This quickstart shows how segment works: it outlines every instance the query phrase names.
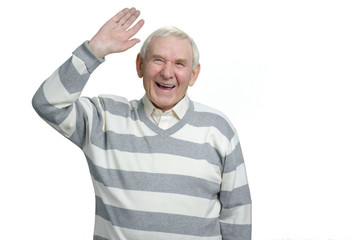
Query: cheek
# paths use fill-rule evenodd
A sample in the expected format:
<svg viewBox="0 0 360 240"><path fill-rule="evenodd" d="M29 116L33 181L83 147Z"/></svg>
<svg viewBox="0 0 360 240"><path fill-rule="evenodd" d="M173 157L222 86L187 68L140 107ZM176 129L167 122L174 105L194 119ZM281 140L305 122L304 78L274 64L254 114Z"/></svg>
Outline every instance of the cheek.
<svg viewBox="0 0 360 240"><path fill-rule="evenodd" d="M186 72L180 72L177 74L177 78L179 85L184 86L182 87L188 86L192 75L190 74L192 73Z"/></svg>
<svg viewBox="0 0 360 240"><path fill-rule="evenodd" d="M144 73L144 77L146 74L147 79L150 81L154 81L161 76L161 69L158 67L151 67L153 68L148 68Z"/></svg>
<svg viewBox="0 0 360 240"><path fill-rule="evenodd" d="M151 71L147 70L148 71L144 71L143 80L144 84L148 85L152 84L150 83L153 82L156 75L154 72L155 71Z"/></svg>
<svg viewBox="0 0 360 240"><path fill-rule="evenodd" d="M154 88L152 82L152 81L147 78L143 78L143 83L145 91L148 93L152 92Z"/></svg>
<svg viewBox="0 0 360 240"><path fill-rule="evenodd" d="M150 75L148 73L144 72L143 79L143 84L145 89L148 90L149 90L149 89L151 85L152 79Z"/></svg>

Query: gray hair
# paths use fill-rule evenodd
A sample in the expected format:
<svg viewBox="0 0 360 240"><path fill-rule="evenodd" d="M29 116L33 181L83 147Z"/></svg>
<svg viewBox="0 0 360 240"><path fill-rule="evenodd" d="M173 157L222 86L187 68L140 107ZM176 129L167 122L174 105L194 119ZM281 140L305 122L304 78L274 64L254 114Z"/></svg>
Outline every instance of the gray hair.
<svg viewBox="0 0 360 240"><path fill-rule="evenodd" d="M163 27L155 31L147 37L147 38L144 42L140 50L140 54L143 59L145 58L147 49L148 49L148 46L153 39L159 37L167 37L172 36L181 39L188 39L190 43L192 46L193 60L192 58L193 62L192 68L195 69L199 63L199 51L193 39L187 34L181 30L175 27L169 26L167 27Z"/></svg>

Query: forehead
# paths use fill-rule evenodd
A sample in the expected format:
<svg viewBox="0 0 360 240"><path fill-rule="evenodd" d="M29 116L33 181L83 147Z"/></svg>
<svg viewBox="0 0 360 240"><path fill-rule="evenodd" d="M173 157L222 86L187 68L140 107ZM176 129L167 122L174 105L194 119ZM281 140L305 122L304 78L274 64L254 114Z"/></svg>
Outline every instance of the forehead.
<svg viewBox="0 0 360 240"><path fill-rule="evenodd" d="M158 55L169 58L178 58L191 59L192 57L192 46L189 40L188 39L184 39L171 36L167 37L157 37L151 40L150 45L149 43L147 51L151 57L153 55Z"/></svg>

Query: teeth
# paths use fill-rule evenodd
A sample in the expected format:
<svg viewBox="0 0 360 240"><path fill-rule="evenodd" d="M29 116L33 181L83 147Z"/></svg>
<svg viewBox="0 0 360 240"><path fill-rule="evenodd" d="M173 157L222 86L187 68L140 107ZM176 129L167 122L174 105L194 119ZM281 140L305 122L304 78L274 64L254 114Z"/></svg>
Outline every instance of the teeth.
<svg viewBox="0 0 360 240"><path fill-rule="evenodd" d="M172 88L176 86L173 85L163 84L157 82L156 84L159 86L168 88Z"/></svg>

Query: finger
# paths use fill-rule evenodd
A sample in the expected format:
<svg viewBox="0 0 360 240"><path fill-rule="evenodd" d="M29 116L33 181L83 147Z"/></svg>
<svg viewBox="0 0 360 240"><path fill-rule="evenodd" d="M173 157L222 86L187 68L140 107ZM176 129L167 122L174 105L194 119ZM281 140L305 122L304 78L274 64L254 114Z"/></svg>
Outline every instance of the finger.
<svg viewBox="0 0 360 240"><path fill-rule="evenodd" d="M130 11L130 9L128 8L124 8L111 18L110 21L115 22L115 23L119 22L120 19Z"/></svg>
<svg viewBox="0 0 360 240"><path fill-rule="evenodd" d="M124 22L123 27L125 29L129 28L135 21L139 16L140 15L140 11L138 10L136 11L130 16L126 22Z"/></svg>
<svg viewBox="0 0 360 240"><path fill-rule="evenodd" d="M127 31L128 35L129 38L133 37L143 26L144 24L144 20L142 19L140 20L131 28Z"/></svg>
<svg viewBox="0 0 360 240"><path fill-rule="evenodd" d="M140 40L140 39L135 38L133 39L132 39L128 41L127 42L125 45L126 49L128 49L132 47L141 41Z"/></svg>
<svg viewBox="0 0 360 240"><path fill-rule="evenodd" d="M130 11L127 12L118 22L119 25L121 26L125 25L123 24L126 23L133 14L136 13L136 9L135 8L131 8Z"/></svg>

